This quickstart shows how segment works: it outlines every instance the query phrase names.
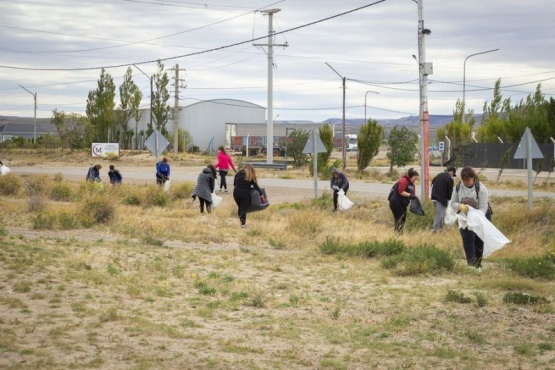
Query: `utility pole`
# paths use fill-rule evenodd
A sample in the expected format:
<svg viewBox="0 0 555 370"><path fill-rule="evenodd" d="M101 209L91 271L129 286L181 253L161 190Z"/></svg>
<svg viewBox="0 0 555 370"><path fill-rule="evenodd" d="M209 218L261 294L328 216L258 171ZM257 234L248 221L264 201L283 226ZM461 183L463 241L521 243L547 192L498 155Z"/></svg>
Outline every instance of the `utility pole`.
<svg viewBox="0 0 555 370"><path fill-rule="evenodd" d="M428 94L427 90L428 78L428 74L432 74L432 63L426 63L425 46L425 36L430 35L432 32L424 27L423 12L423 0L418 0L418 48L419 56L418 60L419 68L420 96L420 105L419 114L421 142L420 150L421 152L421 172L420 176L421 184L421 199L427 199L429 192L429 126L428 103Z"/></svg>
<svg viewBox="0 0 555 370"><path fill-rule="evenodd" d="M268 44L254 44L254 46L268 46L267 56L268 54L268 88L267 97L268 101L267 114L267 163L272 165L273 161L273 146L274 142L273 133L273 64L273 46L280 46L287 47L289 44L275 44L273 39L274 35L273 24L273 14L282 10L280 9L267 9L260 12L264 14L268 14L269 18L268 37Z"/></svg>
<svg viewBox="0 0 555 370"><path fill-rule="evenodd" d="M18 85L22 88L31 94L34 98L34 127L33 144L36 144L36 121L37 103L37 93L33 93L21 85Z"/></svg>
<svg viewBox="0 0 555 370"><path fill-rule="evenodd" d="M346 131L345 133L346 127L345 111L346 95L346 78L337 72L329 63L325 62L325 64L337 74L342 80L343 99L342 100L343 104L342 105L342 157L342 169L345 170L346 166Z"/></svg>
<svg viewBox="0 0 555 370"><path fill-rule="evenodd" d="M179 66L180 65L176 64L175 69L175 99L174 104L173 127L173 140L174 154L178 153L179 126L179 85L180 87L179 80Z"/></svg>

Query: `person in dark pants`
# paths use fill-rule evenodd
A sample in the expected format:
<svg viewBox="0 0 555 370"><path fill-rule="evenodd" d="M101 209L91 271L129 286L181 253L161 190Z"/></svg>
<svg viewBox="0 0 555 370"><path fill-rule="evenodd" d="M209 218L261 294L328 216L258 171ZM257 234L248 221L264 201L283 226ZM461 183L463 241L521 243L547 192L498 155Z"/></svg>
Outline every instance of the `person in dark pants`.
<svg viewBox="0 0 555 370"><path fill-rule="evenodd" d="M231 158L227 153L224 147L220 145L219 149L219 153L217 158L217 162L215 168L219 169L220 179L220 193L223 188L225 193L228 193L226 178L230 167L232 168L235 173L237 172L235 167Z"/></svg>
<svg viewBox="0 0 555 370"><path fill-rule="evenodd" d="M333 203L334 207L333 211L336 212L338 205L338 194L339 190L343 190L346 196L349 189L349 183L347 177L335 167L332 170L332 177L330 181L330 187L333 191Z"/></svg>
<svg viewBox="0 0 555 370"><path fill-rule="evenodd" d="M468 205L482 212L487 216L489 197L487 189L481 182L478 186L479 178L475 171L470 167L465 167L461 170L461 174L462 183L454 189L451 199L453 209L464 213L468 213ZM467 265L481 271L484 243L474 232L465 227L459 228L467 261Z"/></svg>
<svg viewBox="0 0 555 370"><path fill-rule="evenodd" d="M406 218L407 210L410 203L410 199L416 198L415 192L416 190L415 183L419 177L419 173L412 168L410 168L404 176L399 179L395 190L391 195L389 199L389 205L395 220L395 230L398 234L402 234Z"/></svg>
<svg viewBox="0 0 555 370"><path fill-rule="evenodd" d="M156 176L157 184L163 186L165 182L169 180L170 178L170 166L166 157L163 157L162 161L158 162L156 165Z"/></svg>
<svg viewBox="0 0 555 370"><path fill-rule="evenodd" d="M115 167L114 165L110 165L108 175L110 180L110 184L114 185L118 185L122 183L122 176L119 170L115 169Z"/></svg>
<svg viewBox="0 0 555 370"><path fill-rule="evenodd" d="M456 177L456 169L450 166L447 170L437 175L432 181L431 199L435 206L436 210L436 214L433 225L433 232L443 231L443 220L445 217L447 207L453 191L454 183L453 177Z"/></svg>
<svg viewBox="0 0 555 370"><path fill-rule="evenodd" d="M238 214L242 228L247 228L246 219L247 211L251 204L251 186L260 193L260 189L258 185L255 170L251 164L246 164L244 168L238 172L236 174L234 178L234 187L233 196L238 208Z"/></svg>
<svg viewBox="0 0 555 370"><path fill-rule="evenodd" d="M196 186L192 194L193 201L195 197L199 197L200 209L200 214L204 213L204 207L206 204L206 209L208 213L211 213L212 199L212 194L215 188L215 180L217 175L216 168L212 165L208 165L202 172L198 177Z"/></svg>

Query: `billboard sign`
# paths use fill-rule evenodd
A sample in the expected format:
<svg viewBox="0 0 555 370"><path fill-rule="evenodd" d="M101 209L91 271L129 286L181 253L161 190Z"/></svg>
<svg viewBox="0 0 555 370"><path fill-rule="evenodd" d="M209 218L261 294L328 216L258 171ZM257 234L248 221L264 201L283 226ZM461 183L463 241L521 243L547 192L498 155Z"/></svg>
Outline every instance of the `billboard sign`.
<svg viewBox="0 0 555 370"><path fill-rule="evenodd" d="M91 152L91 156L94 157L100 157L119 156L119 143L92 143Z"/></svg>

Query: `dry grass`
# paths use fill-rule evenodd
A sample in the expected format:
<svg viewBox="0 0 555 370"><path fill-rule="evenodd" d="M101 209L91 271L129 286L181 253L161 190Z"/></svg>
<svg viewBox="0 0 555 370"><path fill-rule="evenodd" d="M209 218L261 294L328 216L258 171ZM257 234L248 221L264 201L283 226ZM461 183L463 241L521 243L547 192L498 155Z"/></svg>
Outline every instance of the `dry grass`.
<svg viewBox="0 0 555 370"><path fill-rule="evenodd" d="M17 195L0 195L0 368L35 369L97 368L104 369L274 369L456 368L525 369L552 368L555 363L555 281L525 278L506 268L505 257L527 258L544 255L551 246L555 252L555 202L546 198L534 202L534 212L526 212L526 203L514 198L495 198L494 222L513 242L486 261L481 276L465 269L459 233L455 228L433 235L410 214L405 235L395 236L390 212L385 201L355 197L356 207L347 212L331 213L330 193L320 199L271 205L266 211L248 214L249 230L240 229L232 196L225 194L223 204L210 214L199 215L198 202L192 203L187 194L190 184L179 187L179 196L170 192L168 201L163 206L145 199L159 199L155 189L144 185L99 188L82 183L69 183L73 202L48 201L43 215L62 215L69 224L71 216L81 217L88 199L109 200L114 209L109 222L33 230L33 221L38 213L27 210L28 195L23 191L24 177ZM454 269L437 274L400 276L381 267L379 259L320 253L319 246L331 238L341 243L398 240L411 249L426 244L453 253L457 263ZM506 301L507 293L527 294L549 300L523 305ZM139 204L127 204L124 199L136 194Z"/></svg>

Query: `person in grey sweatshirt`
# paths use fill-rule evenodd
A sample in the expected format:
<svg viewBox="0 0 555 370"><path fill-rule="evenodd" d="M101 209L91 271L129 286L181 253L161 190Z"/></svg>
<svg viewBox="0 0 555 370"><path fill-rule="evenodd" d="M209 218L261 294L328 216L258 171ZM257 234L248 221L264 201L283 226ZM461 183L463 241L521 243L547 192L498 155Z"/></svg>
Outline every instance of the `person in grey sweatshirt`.
<svg viewBox="0 0 555 370"><path fill-rule="evenodd" d="M334 207L333 212L337 211L338 203L338 194L339 190L343 190L346 196L349 188L349 182L346 176L335 167L332 169L332 177L330 181L330 187L333 191L333 203Z"/></svg>

